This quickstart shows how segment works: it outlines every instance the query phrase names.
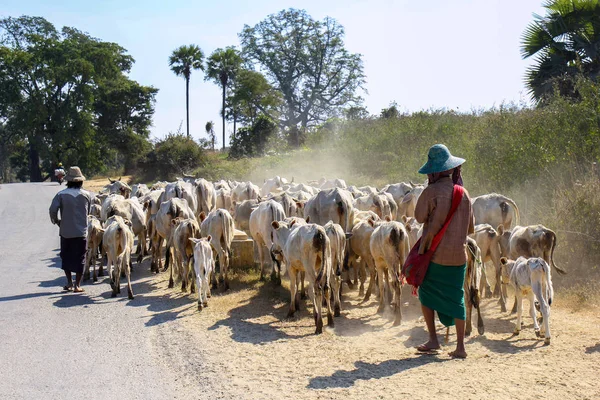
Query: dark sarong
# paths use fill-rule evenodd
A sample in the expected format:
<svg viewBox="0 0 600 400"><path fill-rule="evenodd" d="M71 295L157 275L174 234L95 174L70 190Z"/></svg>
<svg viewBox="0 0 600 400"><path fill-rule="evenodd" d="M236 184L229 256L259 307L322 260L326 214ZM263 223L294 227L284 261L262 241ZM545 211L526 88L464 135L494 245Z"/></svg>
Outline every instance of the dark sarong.
<svg viewBox="0 0 600 400"><path fill-rule="evenodd" d="M445 266L431 262L429 266L423 282L419 289L419 299L423 305L437 312L440 322L446 326L454 326L454 318L462 320L466 320L466 310L464 300L464 282L466 270L466 264L459 266Z"/></svg>
<svg viewBox="0 0 600 400"><path fill-rule="evenodd" d="M61 236L61 248L60 255L62 262L62 269L68 272L75 273L83 273L86 253L87 240L85 237L65 238Z"/></svg>

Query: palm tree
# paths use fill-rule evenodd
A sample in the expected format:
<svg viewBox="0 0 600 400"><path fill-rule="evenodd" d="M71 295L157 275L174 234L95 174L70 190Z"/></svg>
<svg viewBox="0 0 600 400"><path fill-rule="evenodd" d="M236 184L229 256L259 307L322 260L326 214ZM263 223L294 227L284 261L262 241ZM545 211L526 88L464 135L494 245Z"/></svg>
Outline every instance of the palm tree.
<svg viewBox="0 0 600 400"><path fill-rule="evenodd" d="M530 94L539 101L552 92L557 83L560 94L573 97L577 95L574 85L574 76L581 75L594 79L600 75L600 0L549 0L544 5L547 11L545 16L534 14L534 21L526 29L522 37L521 46L521 53L523 58L535 57L536 64L527 70L526 81Z"/></svg>
<svg viewBox="0 0 600 400"><path fill-rule="evenodd" d="M223 133L223 149L225 149L225 144L226 94L227 86L235 76L243 61L243 60L238 51L233 47L228 47L224 49L217 49L212 53L207 62L207 71L205 79L206 80L210 79L222 87L222 111Z"/></svg>
<svg viewBox="0 0 600 400"><path fill-rule="evenodd" d="M186 114L187 136L190 139L189 120L189 83L192 70L204 70L203 59L204 61L204 55L201 49L196 45L184 45L174 50L172 54L169 58L169 65L172 71L178 76L183 76L186 82Z"/></svg>
<svg viewBox="0 0 600 400"><path fill-rule="evenodd" d="M214 130L214 125L213 121L208 121L206 124L205 129L207 134L209 138L212 142L212 149L214 152L215 148L215 142L216 136Z"/></svg>

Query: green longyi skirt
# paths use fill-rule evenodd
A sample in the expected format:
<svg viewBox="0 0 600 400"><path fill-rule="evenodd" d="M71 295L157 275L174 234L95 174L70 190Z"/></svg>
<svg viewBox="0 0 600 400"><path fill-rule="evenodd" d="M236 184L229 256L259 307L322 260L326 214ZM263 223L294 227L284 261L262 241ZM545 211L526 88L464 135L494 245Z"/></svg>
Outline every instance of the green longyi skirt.
<svg viewBox="0 0 600 400"><path fill-rule="evenodd" d="M459 266L445 266L431 262L428 268L423 282L418 291L419 297L421 304L437 312L440 322L447 327L455 325L454 319L466 320L466 310L464 300L464 282L466 270L466 264Z"/></svg>

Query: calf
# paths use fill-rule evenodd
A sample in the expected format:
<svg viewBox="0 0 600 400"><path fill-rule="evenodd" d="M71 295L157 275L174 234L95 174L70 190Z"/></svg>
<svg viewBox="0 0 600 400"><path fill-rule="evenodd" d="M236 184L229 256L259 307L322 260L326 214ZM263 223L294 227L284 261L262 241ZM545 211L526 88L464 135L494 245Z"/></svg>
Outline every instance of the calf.
<svg viewBox="0 0 600 400"><path fill-rule="evenodd" d="M465 335L470 336L472 329L472 312L474 307L477 311L477 328L480 335L484 335L484 326L480 309L480 293L479 289L481 281L483 265L482 262L482 253L475 240L469 237L467 240L467 268L464 283L464 295L466 311L466 322Z"/></svg>
<svg viewBox="0 0 600 400"><path fill-rule="evenodd" d="M544 332L545 342L546 345L550 344L551 337L549 321L550 309L553 299L553 289L550 272L549 264L541 257L531 258L519 257L516 261L508 260L503 257L501 260L503 271L503 276L515 291L517 299L517 319L514 334L518 335L521 329L522 307L523 296L527 295L530 305L530 314L533 320L536 336L540 337ZM544 327L542 333L536 317L535 299L537 298L543 318L543 323Z"/></svg>
<svg viewBox="0 0 600 400"><path fill-rule="evenodd" d="M112 291L111 297L116 297L120 290L120 281L121 273L124 272L127 278L128 294L129 300L134 298L131 285L130 272L130 260L134 237L126 221L121 216L113 216L108 220L103 237L103 247L108 259L107 265Z"/></svg>
<svg viewBox="0 0 600 400"><path fill-rule="evenodd" d="M339 224L335 224L330 220L323 228L324 228L329 239L331 248L331 265L330 282L333 293L334 301L334 316L340 316L341 306L341 283L342 268L345 252L346 254L346 239L348 239L353 235L350 233L346 234Z"/></svg>
<svg viewBox="0 0 600 400"><path fill-rule="evenodd" d="M499 242L500 238L499 234L493 227L488 224L482 224L474 226L474 233L470 235L476 242L481 251L482 256L482 260L484 264L489 261L493 262L495 274L495 284L493 294L493 296L501 296L500 300L502 311L506 312L505 302L504 298L505 294L501 295L501 266L500 261L501 255ZM484 267L480 290L481 296L485 293L488 297L492 295L487 277L486 269Z"/></svg>
<svg viewBox="0 0 600 400"><path fill-rule="evenodd" d="M333 316L331 312L331 301L329 293L331 270L331 252L330 243L324 228L315 224L297 225L293 223L272 221L273 233L273 252L282 255L289 269L291 300L288 317L293 317L299 302L299 294L296 289L296 277L299 272L304 272L308 281L308 293L313 305L315 314L316 334L322 333L323 322L322 314L323 294L326 298L328 325L334 326Z"/></svg>
<svg viewBox="0 0 600 400"><path fill-rule="evenodd" d="M282 206L278 203L272 200L267 200L259 205L250 215L249 224L251 235L256 244L260 262L260 281L264 280L264 272L265 256L267 256L273 244L272 237L272 229L271 224L275 221L283 221L286 217ZM276 272L274 263L272 266L271 279L276 283L281 284L280 269Z"/></svg>
<svg viewBox="0 0 600 400"><path fill-rule="evenodd" d="M219 282L224 283L224 289L229 290L228 271L229 263L231 255L231 246L234 235L234 224L233 219L228 211L224 209L212 210L206 217L202 212L200 215L201 224L200 228L202 237L211 236L211 244L217 253L219 264ZM217 282L215 275L213 273L213 287L216 288Z"/></svg>
<svg viewBox="0 0 600 400"><path fill-rule="evenodd" d="M210 297L210 289L209 280L211 275L214 274L215 268L215 264L213 256L213 251L210 244L212 239L210 235L208 237L200 239L194 238L190 238L189 241L193 248L193 262L196 280L198 299L198 310L201 311L203 307L208 307L207 298Z"/></svg>
<svg viewBox="0 0 600 400"><path fill-rule="evenodd" d="M87 245L84 277L84 281L90 279L90 265L93 265L94 269L93 281L96 282L98 275L103 276L103 272L102 261L100 264L99 271L96 270L96 263L97 255L101 245L104 232L104 230L98 218L89 214L88 218L87 237Z"/></svg>
<svg viewBox="0 0 600 400"><path fill-rule="evenodd" d="M391 288L389 282L388 276L391 275L394 292L394 309L395 317L394 326L400 325L402 319L401 310L401 299L402 287L399 274L401 266L404 262L410 250L409 246L408 235L404 226L400 223L396 221L390 221L388 222L382 222L373 232L370 239L370 248L377 272L380 296L378 312L380 313L384 310L386 299L384 292L385 287Z"/></svg>
<svg viewBox="0 0 600 400"><path fill-rule="evenodd" d="M175 258L171 271L169 283L169 288L174 287L173 272L176 266L182 282L181 291L185 292L187 289L188 276L192 268L191 263L193 260L193 246L189 239L200 237L200 228L196 220L190 218L186 219L176 218L171 221L173 228L172 232ZM190 291L194 292L193 280Z"/></svg>

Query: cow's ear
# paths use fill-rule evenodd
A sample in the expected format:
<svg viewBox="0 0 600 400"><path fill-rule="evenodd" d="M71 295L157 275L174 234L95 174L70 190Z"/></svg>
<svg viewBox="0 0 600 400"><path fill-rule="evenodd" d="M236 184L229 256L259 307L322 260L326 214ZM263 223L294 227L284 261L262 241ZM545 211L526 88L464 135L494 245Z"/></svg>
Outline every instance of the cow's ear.
<svg viewBox="0 0 600 400"><path fill-rule="evenodd" d="M206 215L204 211L202 211L199 216L200 221L202 222L206 219Z"/></svg>
<svg viewBox="0 0 600 400"><path fill-rule="evenodd" d="M405 223L405 227L407 231L407 232L411 232L412 231L412 227L408 224Z"/></svg>
<svg viewBox="0 0 600 400"><path fill-rule="evenodd" d="M392 221L391 220L391 219L387 214L385 217L385 221L388 222Z"/></svg>
<svg viewBox="0 0 600 400"><path fill-rule="evenodd" d="M211 234L210 236L209 234L206 238L207 241L210 242L211 242L212 238Z"/></svg>
<svg viewBox="0 0 600 400"><path fill-rule="evenodd" d="M272 224L271 224L274 229L279 229L280 227L280 225L278 221L273 221Z"/></svg>
<svg viewBox="0 0 600 400"><path fill-rule="evenodd" d="M238 204L237 201L232 201L232 206L235 208L237 205Z"/></svg>
<svg viewBox="0 0 600 400"><path fill-rule="evenodd" d="M509 260L505 257L502 257L500 260L500 261L502 265L506 265L508 261Z"/></svg>
<svg viewBox="0 0 600 400"><path fill-rule="evenodd" d="M199 242L200 242L201 239L193 238L193 237L188 239L189 241L193 246Z"/></svg>
<svg viewBox="0 0 600 400"><path fill-rule="evenodd" d="M296 204L297 208L302 209L304 206L305 205L301 202L297 200L294 200Z"/></svg>
<svg viewBox="0 0 600 400"><path fill-rule="evenodd" d="M297 221L297 219L293 218L289 226L291 228Z"/></svg>
<svg viewBox="0 0 600 400"><path fill-rule="evenodd" d="M368 218L367 220L368 224L372 227L374 227L374 220L372 218Z"/></svg>
<svg viewBox="0 0 600 400"><path fill-rule="evenodd" d="M307 216L305 220L307 222L305 223L310 223L310 216Z"/></svg>
<svg viewBox="0 0 600 400"><path fill-rule="evenodd" d="M503 225L499 225L497 229L498 232L501 237L504 233L504 227Z"/></svg>
<svg viewBox="0 0 600 400"><path fill-rule="evenodd" d="M132 227L132 223L131 220L127 219L124 219L125 224L130 227Z"/></svg>
<svg viewBox="0 0 600 400"><path fill-rule="evenodd" d="M402 215L402 219L401 217L403 223L406 224L408 220L409 219L405 216L407 215Z"/></svg>

